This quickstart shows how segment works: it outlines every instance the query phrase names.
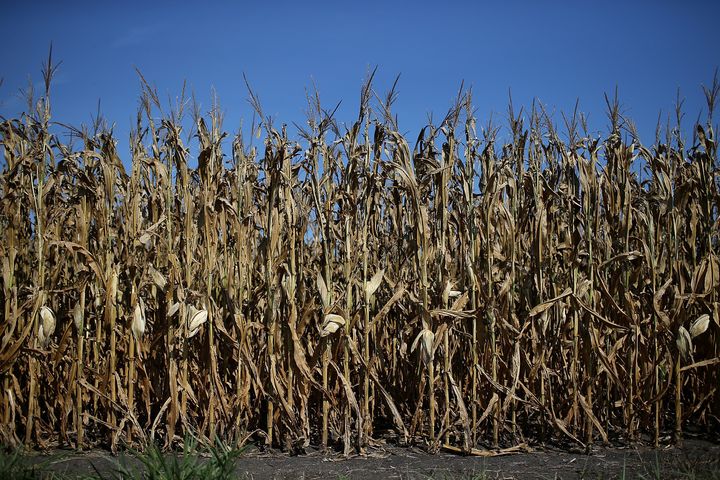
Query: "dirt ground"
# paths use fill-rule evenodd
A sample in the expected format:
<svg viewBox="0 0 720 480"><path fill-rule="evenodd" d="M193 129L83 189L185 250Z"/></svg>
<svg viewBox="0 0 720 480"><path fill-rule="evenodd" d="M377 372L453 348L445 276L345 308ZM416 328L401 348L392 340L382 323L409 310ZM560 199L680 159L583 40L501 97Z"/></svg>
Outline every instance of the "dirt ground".
<svg viewBox="0 0 720 480"><path fill-rule="evenodd" d="M682 448L668 447L656 449L640 446L621 448L597 448L588 454L536 448L531 452L492 457L465 456L442 452L431 455L419 449L390 447L373 449L363 456L356 455L348 458L335 454L328 455L316 452L298 456L252 451L243 455L237 463L238 478L257 479L386 479L559 479L582 478L590 479L633 478L661 479L672 478L701 478L720 479L720 444L691 439L685 441ZM116 457L105 451L91 451L79 454L67 451L56 451L34 456L35 461L47 462L49 469L58 473L88 477L107 472L110 479L119 461L132 466L137 460L123 456Z"/></svg>

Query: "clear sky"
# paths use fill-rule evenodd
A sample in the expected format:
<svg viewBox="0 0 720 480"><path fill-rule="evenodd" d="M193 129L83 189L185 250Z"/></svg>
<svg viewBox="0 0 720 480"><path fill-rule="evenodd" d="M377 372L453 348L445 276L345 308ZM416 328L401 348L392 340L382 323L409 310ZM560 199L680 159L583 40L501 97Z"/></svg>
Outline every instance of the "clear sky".
<svg viewBox="0 0 720 480"><path fill-rule="evenodd" d="M381 96L400 73L399 97L395 105L401 131L413 140L431 111L438 121L448 109L462 81L473 88L480 124L493 112L498 121L504 122L509 88L516 106L529 106L534 97L545 104L561 124L560 111L570 111L578 98L592 130L606 132L604 94L618 87L624 113L637 123L644 143L652 144L659 112L672 112L678 87L684 100L687 125L706 109L700 84L708 85L720 60L720 1L584 1L426 2L338 1L327 2L279 1L198 3L146 1L5 2L0 19L0 78L0 116L15 116L26 106L17 93L31 81L40 86L40 68L52 41L55 59L62 60L53 91L54 120L74 124L89 123L100 98L102 114L116 126L123 158L127 158L127 136L137 108L140 86L135 66L156 86L163 100L179 95L184 79L207 111L214 86L225 114L225 129L235 132L242 117L246 125L253 119L242 76L245 72L266 111L280 123L304 122L305 89L315 81L327 109L342 101L337 119L350 125L356 117L360 86L369 69L378 66L376 89Z"/></svg>

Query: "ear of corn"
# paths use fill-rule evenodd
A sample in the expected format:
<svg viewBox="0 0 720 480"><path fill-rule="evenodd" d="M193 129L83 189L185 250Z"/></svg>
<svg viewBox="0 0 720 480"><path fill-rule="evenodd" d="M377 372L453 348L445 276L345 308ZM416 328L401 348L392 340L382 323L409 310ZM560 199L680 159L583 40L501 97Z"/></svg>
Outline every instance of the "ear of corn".
<svg viewBox="0 0 720 480"><path fill-rule="evenodd" d="M38 335L38 339L43 346L47 346L55 330L56 321L54 312L47 306L42 306L40 312L40 317L41 321L39 326Z"/></svg>
<svg viewBox="0 0 720 480"><path fill-rule="evenodd" d="M136 340L141 340L145 332L145 328L146 324L145 315L144 309L142 305L142 301L138 301L135 306L131 328L133 335Z"/></svg>
<svg viewBox="0 0 720 480"><path fill-rule="evenodd" d="M323 323L321 327L320 336L325 337L334 333L338 331L338 329L344 326L346 322L342 316L335 314L327 314L324 319Z"/></svg>
<svg viewBox="0 0 720 480"><path fill-rule="evenodd" d="M610 130L603 139L591 136L582 116L567 117L562 135L542 107L517 115L510 105L508 139L491 122L478 131L470 93L462 91L442 123L425 127L411 150L391 111L394 91L376 105L372 100L372 74L362 88L359 119L344 129L312 94L307 122L295 140L265 116L256 94L249 92L265 136L262 145L249 145L241 134L227 141L219 106L193 118L197 158L183 142L185 100L163 115L155 91L143 81L142 101L125 164L104 124L72 131L81 141L71 146L49 130L49 85L36 111L0 123L4 161L0 178L0 247L3 312L0 355L3 394L0 415L0 442L42 445L68 439L79 447L141 441L146 431L170 445L187 433L261 440L291 450L313 443L361 450L390 424L403 441L454 444L465 450L481 444L513 445L525 438L564 438L582 444L649 433L657 443L667 429L679 440L686 421L708 430L718 428L720 368L719 166L711 114L687 146L673 125L648 148L620 115L618 100L608 99ZM715 81L707 94L710 113L720 88Z"/></svg>
<svg viewBox="0 0 720 480"><path fill-rule="evenodd" d="M199 332L200 328L203 324L207 322L208 316L208 311L204 309L198 310L194 306L190 306L188 310L187 323L187 332L188 330L187 338L191 338L195 336Z"/></svg>

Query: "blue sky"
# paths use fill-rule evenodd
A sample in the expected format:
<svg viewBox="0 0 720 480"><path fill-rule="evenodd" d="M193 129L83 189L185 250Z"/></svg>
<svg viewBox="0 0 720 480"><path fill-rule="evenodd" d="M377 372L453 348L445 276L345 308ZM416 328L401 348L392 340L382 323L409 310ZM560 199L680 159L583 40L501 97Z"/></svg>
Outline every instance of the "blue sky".
<svg viewBox="0 0 720 480"><path fill-rule="evenodd" d="M127 138L137 108L140 86L135 66L156 86L164 103L178 95L185 79L207 112L214 86L225 114L225 128L231 132L253 119L242 76L245 72L266 111L280 123L304 122L305 89L315 83L327 108L342 100L337 119L349 124L356 118L360 86L369 69L378 66L376 89L381 96L401 73L395 109L401 130L413 140L431 111L438 121L450 105L462 80L473 89L480 124L492 114L500 123L504 122L509 88L516 106L529 106L534 97L543 102L561 124L560 111L570 112L577 98L593 132L606 132L604 93L618 88L625 114L637 123L644 142L651 145L659 112L672 112L678 87L684 100L688 127L706 107L700 85L711 83L714 69L720 65L720 2L676 1L594 1L418 2L233 2L193 5L182 2L14 2L5 4L0 24L3 47L0 51L0 116L15 116L26 106L17 93L31 81L40 85L40 68L52 41L55 58L62 61L53 90L54 120L72 124L89 123L100 98L102 114L113 123L120 140L121 156L127 157Z"/></svg>

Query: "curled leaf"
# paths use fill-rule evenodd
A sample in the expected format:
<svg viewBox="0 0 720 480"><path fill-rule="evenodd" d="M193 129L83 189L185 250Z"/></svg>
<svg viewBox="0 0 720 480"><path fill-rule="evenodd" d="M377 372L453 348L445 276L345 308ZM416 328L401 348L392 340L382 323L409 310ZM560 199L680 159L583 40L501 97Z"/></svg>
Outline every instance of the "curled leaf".
<svg viewBox="0 0 720 480"><path fill-rule="evenodd" d="M345 319L341 315L333 314L327 314L324 318L320 333L321 337L325 337L334 333L341 327L345 325Z"/></svg>
<svg viewBox="0 0 720 480"><path fill-rule="evenodd" d="M529 313L529 318L540 314L547 310L559 301L572 294L572 288L567 288L566 290L556 297L553 298L535 306Z"/></svg>
<svg viewBox="0 0 720 480"><path fill-rule="evenodd" d="M148 232L144 232L138 239L139 243L143 245L144 247L149 248L152 246L152 241L151 243L152 238L151 234Z"/></svg>
<svg viewBox="0 0 720 480"><path fill-rule="evenodd" d="M170 306L167 312L167 316L168 318L172 317L175 313L177 313L180 307L180 302L176 302Z"/></svg>
<svg viewBox="0 0 720 480"><path fill-rule="evenodd" d="M151 263L148 267L148 272L149 272L153 282L159 289L164 290L167 282L163 274L156 270Z"/></svg>
<svg viewBox="0 0 720 480"><path fill-rule="evenodd" d="M424 328L416 337L411 347L411 352L414 352L417 347L419 346L421 360L425 366L430 362L433 356L433 344L435 335L430 329Z"/></svg>

